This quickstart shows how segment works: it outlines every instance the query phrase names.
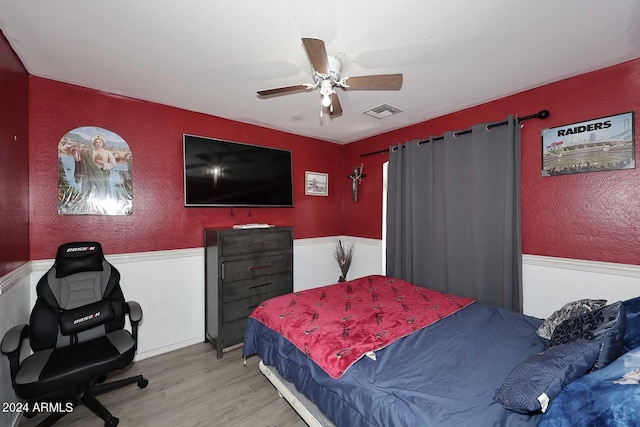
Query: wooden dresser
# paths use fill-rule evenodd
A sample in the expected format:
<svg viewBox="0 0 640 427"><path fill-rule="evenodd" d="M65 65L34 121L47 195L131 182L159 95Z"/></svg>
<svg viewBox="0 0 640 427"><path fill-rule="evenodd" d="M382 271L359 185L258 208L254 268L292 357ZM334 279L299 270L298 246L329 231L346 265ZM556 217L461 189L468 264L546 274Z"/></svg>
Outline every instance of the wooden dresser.
<svg viewBox="0 0 640 427"><path fill-rule="evenodd" d="M293 227L270 227L268 228L234 229L218 229L208 228L204 229L205 251L205 337L216 349L218 358L222 357L223 349L243 342L245 322L254 308L266 299L287 293L293 292Z"/></svg>

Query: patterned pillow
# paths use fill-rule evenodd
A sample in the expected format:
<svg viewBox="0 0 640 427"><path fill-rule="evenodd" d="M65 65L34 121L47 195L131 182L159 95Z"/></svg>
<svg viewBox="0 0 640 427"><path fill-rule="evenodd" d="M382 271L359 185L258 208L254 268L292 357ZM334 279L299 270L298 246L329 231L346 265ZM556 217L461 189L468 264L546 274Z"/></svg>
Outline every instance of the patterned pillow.
<svg viewBox="0 0 640 427"><path fill-rule="evenodd" d="M619 356L623 346L626 327L626 317L624 307L621 301L599 309L574 316L566 320L557 326L553 334L550 345L554 346L575 341L576 339L597 340L602 341L599 357L595 365L595 369L601 369L613 361Z"/></svg>
<svg viewBox="0 0 640 427"><path fill-rule="evenodd" d="M599 341L589 341L581 339L569 343L551 347L541 353L532 355L513 369L495 393L494 400L502 404L506 409L523 414L528 414L541 411L545 412L550 401L556 397L565 385L582 376L592 367L598 357L600 345Z"/></svg>
<svg viewBox="0 0 640 427"><path fill-rule="evenodd" d="M541 337L550 340L556 327L565 320L578 314L594 310L604 307L606 304L607 300L601 299L582 299L576 301L570 302L566 304L560 309L556 311L546 319L536 332Z"/></svg>

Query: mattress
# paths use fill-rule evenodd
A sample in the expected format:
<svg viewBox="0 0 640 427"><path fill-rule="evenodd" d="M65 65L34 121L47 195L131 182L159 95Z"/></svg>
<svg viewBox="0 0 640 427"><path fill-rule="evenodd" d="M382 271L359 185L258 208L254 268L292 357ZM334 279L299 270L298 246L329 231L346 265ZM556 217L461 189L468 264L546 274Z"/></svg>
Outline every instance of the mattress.
<svg viewBox="0 0 640 427"><path fill-rule="evenodd" d="M514 366L532 354L543 351L549 344L534 333L543 320L494 307L474 303L427 327L402 338L356 362L338 379L333 378L283 336L254 318L247 321L243 351L245 356L255 354L315 405L334 424L340 426L524 426L536 426L541 415L525 415L506 410L493 399L495 392Z"/></svg>
<svg viewBox="0 0 640 427"><path fill-rule="evenodd" d="M276 370L265 365L261 360L258 367L262 373L274 386L278 391L279 395L285 399L306 423L309 427L336 427L318 408L315 404L308 399L295 388L295 385L283 379Z"/></svg>

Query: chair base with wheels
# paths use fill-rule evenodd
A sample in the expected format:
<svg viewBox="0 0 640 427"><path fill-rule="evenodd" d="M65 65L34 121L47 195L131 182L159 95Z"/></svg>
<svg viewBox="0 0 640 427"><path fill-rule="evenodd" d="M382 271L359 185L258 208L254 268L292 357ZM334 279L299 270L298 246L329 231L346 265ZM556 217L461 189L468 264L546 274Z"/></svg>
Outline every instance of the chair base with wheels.
<svg viewBox="0 0 640 427"><path fill-rule="evenodd" d="M103 420L105 421L104 427L113 427L118 425L119 419L111 414L97 399L96 397L104 393L135 383L140 388L145 388L150 382L141 375L131 377L106 383L103 383L107 378L103 376L99 378L87 388L79 387L75 396L66 400L55 408L59 410L51 414L44 420L38 424L38 427L46 427L51 426L78 406L82 404ZM24 413L24 417L31 418L38 414L35 412ZM36 407L36 403L31 403L29 407Z"/></svg>

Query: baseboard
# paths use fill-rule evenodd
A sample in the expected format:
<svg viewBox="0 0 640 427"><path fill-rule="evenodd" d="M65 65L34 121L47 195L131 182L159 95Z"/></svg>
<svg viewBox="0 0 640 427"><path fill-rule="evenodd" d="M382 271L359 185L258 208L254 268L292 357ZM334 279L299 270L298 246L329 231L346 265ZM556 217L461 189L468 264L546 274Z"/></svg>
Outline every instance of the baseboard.
<svg viewBox="0 0 640 427"><path fill-rule="evenodd" d="M134 361L140 361L149 358L167 353L187 347L192 345L201 343L205 342L204 336L200 336L174 343L170 345L157 348L144 352L140 353L136 353L136 356L134 357Z"/></svg>

